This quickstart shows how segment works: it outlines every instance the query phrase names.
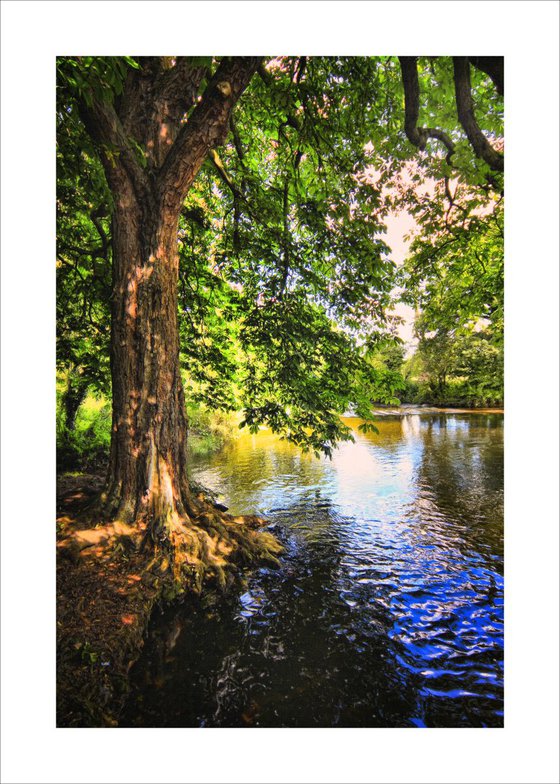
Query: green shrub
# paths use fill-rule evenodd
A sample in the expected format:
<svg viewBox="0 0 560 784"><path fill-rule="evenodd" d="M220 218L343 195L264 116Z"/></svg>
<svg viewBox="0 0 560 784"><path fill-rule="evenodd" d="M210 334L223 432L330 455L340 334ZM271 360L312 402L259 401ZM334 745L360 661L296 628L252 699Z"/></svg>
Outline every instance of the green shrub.
<svg viewBox="0 0 560 784"><path fill-rule="evenodd" d="M64 419L63 392L57 388L57 470L62 471L87 471L103 469L106 464L109 455L111 431L111 406L104 398L88 395L78 410L74 428L70 430L66 426Z"/></svg>
<svg viewBox="0 0 560 784"><path fill-rule="evenodd" d="M219 449L227 442L236 438L239 433L238 425L240 420L239 415L233 412L226 412L210 409L203 405L187 404L187 412L189 427L188 447L190 452L196 454L206 454Z"/></svg>
<svg viewBox="0 0 560 784"><path fill-rule="evenodd" d="M57 386L57 428L56 432L57 464L57 471L91 471L104 469L109 457L111 434L111 405L104 397L88 394L78 410L73 429L67 429L65 421L64 398L65 385L60 382ZM221 448L225 443L238 435L239 416L235 413L214 411L202 405L189 404L187 408L189 427L188 447L192 454L206 454Z"/></svg>

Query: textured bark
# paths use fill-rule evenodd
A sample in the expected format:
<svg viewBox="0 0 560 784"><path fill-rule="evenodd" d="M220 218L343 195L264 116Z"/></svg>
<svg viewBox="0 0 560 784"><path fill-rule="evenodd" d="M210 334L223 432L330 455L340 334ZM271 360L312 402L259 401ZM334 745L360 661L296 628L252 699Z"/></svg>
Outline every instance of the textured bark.
<svg viewBox="0 0 560 784"><path fill-rule="evenodd" d="M70 431L74 431L78 409L86 396L88 385L87 379L74 370L70 370L68 374L67 384L64 393L65 427Z"/></svg>
<svg viewBox="0 0 560 784"><path fill-rule="evenodd" d="M426 136L420 132L418 127L420 94L417 67L417 57L406 56L408 57L399 57L405 97L405 132L410 142L420 149L424 149L426 141Z"/></svg>
<svg viewBox="0 0 560 784"><path fill-rule="evenodd" d="M476 120L471 92L470 66L468 57L453 57L456 102L458 117L477 156L481 157L494 171L503 171L504 165L503 155L495 150L488 141L480 129Z"/></svg>
<svg viewBox="0 0 560 784"><path fill-rule="evenodd" d="M475 56L469 57L469 61L473 66L487 74L492 80L499 94L502 96L504 95L504 60L503 56Z"/></svg>
<svg viewBox="0 0 560 784"><path fill-rule="evenodd" d="M153 58L141 58L141 70L130 74L118 103L109 104L93 99L93 105L80 108L88 132L97 143L113 198L113 269L111 363L113 402L111 452L104 503L111 517L128 522L147 520L152 537L162 540L168 539L175 523L188 521L192 505L188 483L186 454L187 424L180 370L177 313L178 256L177 235L179 213L189 189L210 150L225 140L231 111L257 68L259 58L224 58L199 100L198 92L206 69L191 64L188 58ZM136 149L144 150L145 160L142 166Z"/></svg>
<svg viewBox="0 0 560 784"><path fill-rule="evenodd" d="M469 57L453 57L455 93L458 118L476 155L484 160L494 171L503 171L504 165L503 155L492 147L480 129L475 117L471 90ZM399 57L405 97L405 132L409 141L422 151L430 137L442 142L447 150L447 162L451 165L455 147L450 137L439 128L418 127L420 94L417 66L417 57L413 56ZM470 58L477 61L474 65L491 76L499 92L503 95L503 58Z"/></svg>
<svg viewBox="0 0 560 784"><path fill-rule="evenodd" d="M129 199L123 197L116 203L113 221L113 250L114 258L111 361L113 389L113 428L107 497L108 507L113 516L125 522L145 518L154 523L158 533L172 524L174 516L186 517L189 497L186 463L187 424L179 365L179 345L177 321L177 215L156 210L148 221L131 194Z"/></svg>
<svg viewBox="0 0 560 784"><path fill-rule="evenodd" d="M421 150L425 149L426 142L430 138L434 138L442 142L447 150L447 163L451 166L451 158L455 151L454 145L450 137L445 132L438 128L418 127L420 94L417 67L417 57L399 57L405 97L405 132L409 141Z"/></svg>

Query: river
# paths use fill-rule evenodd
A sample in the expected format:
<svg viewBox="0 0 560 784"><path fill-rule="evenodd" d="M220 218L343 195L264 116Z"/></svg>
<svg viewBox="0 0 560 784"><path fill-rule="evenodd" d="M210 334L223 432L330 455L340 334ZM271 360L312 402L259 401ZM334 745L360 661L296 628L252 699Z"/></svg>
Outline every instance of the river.
<svg viewBox="0 0 560 784"><path fill-rule="evenodd" d="M382 416L377 423L379 434L358 432L359 419L346 419L354 430L355 442L342 443L330 459L307 456L267 431L244 435L217 454L195 459L192 478L216 491L233 514L254 513L264 516L286 544L281 570L261 568L248 573L245 589L225 600L211 593L154 616L143 655L132 672L132 691L121 726L180 727L503 727L503 415L494 413L429 413Z"/></svg>

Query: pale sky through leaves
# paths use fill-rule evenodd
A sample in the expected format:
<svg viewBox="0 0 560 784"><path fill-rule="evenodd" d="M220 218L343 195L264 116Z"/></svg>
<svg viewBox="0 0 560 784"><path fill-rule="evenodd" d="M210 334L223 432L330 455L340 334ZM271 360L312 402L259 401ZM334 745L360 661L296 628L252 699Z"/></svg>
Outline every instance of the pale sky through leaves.
<svg viewBox="0 0 560 784"><path fill-rule="evenodd" d="M391 250L390 258L400 266L405 260L410 243L404 238L415 228L415 222L413 217L404 211L389 214L386 219L387 233L383 238ZM412 349L414 318L414 309L400 302L394 312L404 320L398 328L398 334L407 347L406 356L411 355Z"/></svg>

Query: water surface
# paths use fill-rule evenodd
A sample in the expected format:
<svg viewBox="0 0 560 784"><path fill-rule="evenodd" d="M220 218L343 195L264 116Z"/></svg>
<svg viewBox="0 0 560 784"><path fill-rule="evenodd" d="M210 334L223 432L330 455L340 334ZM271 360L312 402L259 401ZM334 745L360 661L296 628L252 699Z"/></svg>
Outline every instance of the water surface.
<svg viewBox="0 0 560 784"><path fill-rule="evenodd" d="M122 726L301 727L478 727L503 726L503 421L501 414L431 414L382 417L378 422L379 434L362 435L355 429L360 420L345 420L354 427L355 443L343 443L330 460L308 457L266 431L244 435L218 454L195 459L192 477L218 492L233 514L262 514L287 545L281 570L260 569L250 573L244 591L224 601L212 593L154 618L144 653L134 671L132 692Z"/></svg>

